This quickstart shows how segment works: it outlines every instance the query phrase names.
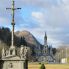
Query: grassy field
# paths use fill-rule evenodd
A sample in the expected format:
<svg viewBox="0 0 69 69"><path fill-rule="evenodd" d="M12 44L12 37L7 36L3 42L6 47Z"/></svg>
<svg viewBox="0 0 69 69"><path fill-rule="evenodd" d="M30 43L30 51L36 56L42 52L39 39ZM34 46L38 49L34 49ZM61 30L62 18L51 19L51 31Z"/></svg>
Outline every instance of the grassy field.
<svg viewBox="0 0 69 69"><path fill-rule="evenodd" d="M45 64L46 69L69 69L69 64ZM35 63L29 63L28 68L29 69L40 69L41 64Z"/></svg>

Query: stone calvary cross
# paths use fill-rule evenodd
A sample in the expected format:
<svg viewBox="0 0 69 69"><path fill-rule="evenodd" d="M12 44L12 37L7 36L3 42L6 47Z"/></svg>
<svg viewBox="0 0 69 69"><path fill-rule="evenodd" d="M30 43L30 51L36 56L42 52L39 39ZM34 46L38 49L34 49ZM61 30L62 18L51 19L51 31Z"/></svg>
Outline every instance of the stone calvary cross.
<svg viewBox="0 0 69 69"><path fill-rule="evenodd" d="M14 32L15 22L14 18L15 14L15 10L18 10L22 8L15 8L15 2L16 1L12 0L12 7L10 8L5 8L8 10L12 10L12 23L11 21L12 29L12 34L11 38L12 36L11 43L12 48L14 45Z"/></svg>

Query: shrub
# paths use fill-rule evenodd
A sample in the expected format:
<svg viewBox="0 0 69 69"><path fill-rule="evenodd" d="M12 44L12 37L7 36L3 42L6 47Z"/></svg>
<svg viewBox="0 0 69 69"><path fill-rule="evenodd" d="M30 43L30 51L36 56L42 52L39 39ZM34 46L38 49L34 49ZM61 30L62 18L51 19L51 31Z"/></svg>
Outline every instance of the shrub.
<svg viewBox="0 0 69 69"><path fill-rule="evenodd" d="M41 64L40 62L39 64Z"/></svg>
<svg viewBox="0 0 69 69"><path fill-rule="evenodd" d="M40 68L41 69L45 69L45 65L43 63Z"/></svg>

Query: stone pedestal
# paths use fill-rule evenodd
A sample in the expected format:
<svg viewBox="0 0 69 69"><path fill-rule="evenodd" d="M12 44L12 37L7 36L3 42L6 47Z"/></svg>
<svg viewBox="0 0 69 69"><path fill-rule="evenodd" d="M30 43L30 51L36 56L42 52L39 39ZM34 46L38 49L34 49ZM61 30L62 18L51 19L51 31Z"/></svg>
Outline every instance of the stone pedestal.
<svg viewBox="0 0 69 69"><path fill-rule="evenodd" d="M26 60L1 60L0 64L1 62L0 69L28 69L28 61Z"/></svg>

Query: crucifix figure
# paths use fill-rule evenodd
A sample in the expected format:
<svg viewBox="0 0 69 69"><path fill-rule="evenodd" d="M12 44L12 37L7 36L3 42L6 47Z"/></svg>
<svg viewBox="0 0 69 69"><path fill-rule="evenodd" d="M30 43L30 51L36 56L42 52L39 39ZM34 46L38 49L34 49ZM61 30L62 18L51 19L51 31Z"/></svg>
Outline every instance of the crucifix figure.
<svg viewBox="0 0 69 69"><path fill-rule="evenodd" d="M15 8L15 4L14 0L12 0L12 8L5 8L8 9L12 10L12 23L11 21L12 29L12 34L11 38L12 36L11 41L11 46L14 46L14 31L15 23L14 18L15 14L15 10L22 9L20 8Z"/></svg>

